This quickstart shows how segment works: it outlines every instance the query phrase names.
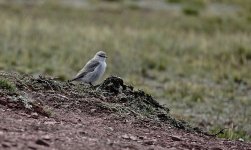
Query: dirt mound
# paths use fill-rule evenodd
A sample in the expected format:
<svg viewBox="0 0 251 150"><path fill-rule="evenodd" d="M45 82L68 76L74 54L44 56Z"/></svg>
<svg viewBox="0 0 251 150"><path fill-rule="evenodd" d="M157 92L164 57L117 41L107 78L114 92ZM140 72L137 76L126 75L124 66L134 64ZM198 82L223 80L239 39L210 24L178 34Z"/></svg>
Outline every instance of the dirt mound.
<svg viewBox="0 0 251 150"><path fill-rule="evenodd" d="M41 76L35 78L29 75L21 76L17 74L7 74L5 75L10 83L5 85L11 87L16 90L2 92L9 96L7 97L9 98L1 100L1 103L10 107L21 109L25 109L26 111L35 112L50 117L51 113L45 109L48 106L59 108L65 108L73 111L77 109L84 111L89 114L94 114L115 113L121 116L134 117L141 119L151 119L168 123L178 128L185 129L190 131L194 130L185 122L176 120L168 115L169 109L161 105L148 94L140 90L134 91L132 86L125 85L121 78L112 76L108 78L100 85L93 87L80 84L74 84L67 82L63 82ZM34 98L44 96L40 91L49 92L51 97L57 101L51 102L47 102L42 100L38 100ZM29 91L36 91L29 95ZM4 83L7 83L6 79ZM32 97L30 100L29 97Z"/></svg>
<svg viewBox="0 0 251 150"><path fill-rule="evenodd" d="M181 148L191 149L195 148L200 149L216 148L221 149L229 149L238 147L246 149L251 145L247 143L223 140L208 136L203 132L197 128L192 128L189 124L184 121L177 120L169 115L169 109L161 105L149 95L142 91L138 90L134 90L132 86L125 85L122 79L118 77L109 77L100 85L92 87L77 83L73 83L58 81L52 78L40 76L35 77L28 75L22 75L15 73L10 73L0 72L0 109L1 113L0 132L0 148L31 149L129 149L147 149L151 148L156 149Z"/></svg>

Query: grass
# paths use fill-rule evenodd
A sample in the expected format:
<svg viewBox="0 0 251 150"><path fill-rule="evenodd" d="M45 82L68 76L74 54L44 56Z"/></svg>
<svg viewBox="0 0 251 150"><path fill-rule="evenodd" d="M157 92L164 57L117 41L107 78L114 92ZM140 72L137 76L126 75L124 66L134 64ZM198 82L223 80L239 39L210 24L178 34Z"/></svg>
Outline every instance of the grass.
<svg viewBox="0 0 251 150"><path fill-rule="evenodd" d="M12 93L15 92L16 89L14 85L6 80L2 79L0 79L0 89L5 90Z"/></svg>
<svg viewBox="0 0 251 150"><path fill-rule="evenodd" d="M187 120L211 130L219 126L228 127L233 124L235 133L245 133L244 140L250 140L251 125L251 106L251 71L251 33L250 18L251 14L250 1L244 0L233 0L229 1L221 0L220 7L226 7L232 11L231 15L220 11L217 15L207 10L215 1L205 1L201 4L198 0L190 3L199 3L193 8L189 3L179 0L178 5L185 3L181 11L157 10L142 9L137 5L137 9L126 8L122 2L114 3L99 7L98 2L90 4L92 9L86 9L63 5L56 1L46 1L42 4L34 5L5 2L0 5L0 70L15 70L20 72L36 74L41 73L59 77L63 80L67 80L74 76L85 63L91 57L100 49L105 50L109 56L106 77L112 74L121 76L129 83L150 93L162 102L170 107L173 115ZM197 11L198 15L188 15L183 11L187 8ZM236 137L229 134L229 138L236 139Z"/></svg>
<svg viewBox="0 0 251 150"><path fill-rule="evenodd" d="M243 141L245 139L250 139L250 137L248 137L246 132L241 130L237 130L233 128L233 126L230 128L228 128L224 130L224 133L219 135L218 137L222 138L231 139L236 139L240 141ZM223 128L218 127L217 129L217 126L214 130L213 128L211 132L213 133L216 133L220 131Z"/></svg>

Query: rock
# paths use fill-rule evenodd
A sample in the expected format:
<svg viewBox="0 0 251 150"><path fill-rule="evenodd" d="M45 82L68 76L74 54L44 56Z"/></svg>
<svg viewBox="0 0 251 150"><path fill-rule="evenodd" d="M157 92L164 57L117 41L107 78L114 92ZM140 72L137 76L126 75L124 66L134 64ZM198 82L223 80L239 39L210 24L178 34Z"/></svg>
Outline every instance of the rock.
<svg viewBox="0 0 251 150"><path fill-rule="evenodd" d="M93 113L97 110L95 109L91 109L90 112Z"/></svg>
<svg viewBox="0 0 251 150"><path fill-rule="evenodd" d="M30 117L36 119L38 119L39 118L38 113L34 112L35 113L31 113Z"/></svg>
<svg viewBox="0 0 251 150"><path fill-rule="evenodd" d="M47 125L54 125L58 122L54 121L45 121L44 124Z"/></svg>
<svg viewBox="0 0 251 150"><path fill-rule="evenodd" d="M28 148L32 150L37 150L38 148L36 147L39 147L34 144L30 144L29 143Z"/></svg>
<svg viewBox="0 0 251 150"><path fill-rule="evenodd" d="M239 138L238 141L244 142L244 139L243 138Z"/></svg>
<svg viewBox="0 0 251 150"><path fill-rule="evenodd" d="M137 139L137 137L132 135L130 137L131 140L136 141Z"/></svg>
<svg viewBox="0 0 251 150"><path fill-rule="evenodd" d="M144 140L142 139L147 139L147 137L145 136L139 136L139 139Z"/></svg>
<svg viewBox="0 0 251 150"><path fill-rule="evenodd" d="M133 135L131 135L125 134L121 136L122 138L131 140L136 141L137 139L137 137Z"/></svg>
<svg viewBox="0 0 251 150"><path fill-rule="evenodd" d="M42 139L47 140L47 141L51 139L52 138L48 135L45 135L41 137Z"/></svg>
<svg viewBox="0 0 251 150"><path fill-rule="evenodd" d="M111 127L106 128L111 131L113 131L115 130Z"/></svg>
<svg viewBox="0 0 251 150"><path fill-rule="evenodd" d="M130 139L129 135L125 134L121 136L122 138L126 139Z"/></svg>
<svg viewBox="0 0 251 150"><path fill-rule="evenodd" d="M113 142L109 139L107 139L107 144L109 145L113 145L115 143Z"/></svg>
<svg viewBox="0 0 251 150"><path fill-rule="evenodd" d="M48 147L51 146L46 142L44 140L38 139L38 141L37 139L35 143L39 145L42 145Z"/></svg>
<svg viewBox="0 0 251 150"><path fill-rule="evenodd" d="M2 147L4 148L8 148L12 146L10 144L5 142L6 143L2 143Z"/></svg>
<svg viewBox="0 0 251 150"><path fill-rule="evenodd" d="M156 141L157 140L146 140L148 141L144 141L143 144L146 145L154 145Z"/></svg>
<svg viewBox="0 0 251 150"><path fill-rule="evenodd" d="M84 135L88 134L84 131L80 131L79 134Z"/></svg>
<svg viewBox="0 0 251 150"><path fill-rule="evenodd" d="M170 136L173 141L182 141L182 139L180 137L176 136Z"/></svg>

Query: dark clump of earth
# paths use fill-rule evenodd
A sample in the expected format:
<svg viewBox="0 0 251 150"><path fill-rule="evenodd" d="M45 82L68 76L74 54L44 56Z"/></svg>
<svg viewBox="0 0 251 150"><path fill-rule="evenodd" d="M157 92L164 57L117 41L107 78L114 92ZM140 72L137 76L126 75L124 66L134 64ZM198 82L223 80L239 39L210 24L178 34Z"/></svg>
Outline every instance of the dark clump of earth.
<svg viewBox="0 0 251 150"><path fill-rule="evenodd" d="M249 149L251 144L246 142L234 141L220 139L210 135L198 128L191 127L187 122L173 118L169 113L169 109L161 105L150 95L140 90L134 90L133 86L126 85L122 79L118 77L112 76L106 79L100 85L94 86L85 85L80 83L70 83L66 81L58 81L50 77L25 75L21 75L17 73L12 73L0 72L0 149L101 149Z"/></svg>

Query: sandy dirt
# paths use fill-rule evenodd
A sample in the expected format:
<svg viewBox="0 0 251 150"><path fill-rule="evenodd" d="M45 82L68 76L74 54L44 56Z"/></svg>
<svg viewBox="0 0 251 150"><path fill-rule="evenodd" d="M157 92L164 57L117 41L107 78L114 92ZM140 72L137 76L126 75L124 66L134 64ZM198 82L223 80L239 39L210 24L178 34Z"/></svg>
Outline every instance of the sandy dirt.
<svg viewBox="0 0 251 150"><path fill-rule="evenodd" d="M0 149L30 149L34 150L41 149L67 149L71 150L84 149L89 150L116 149L128 149L157 150L168 149L172 150L181 149L188 149L199 150L203 149L220 150L226 150L233 149L246 150L251 149L251 143L238 141L232 141L216 138L212 136L208 136L202 133L190 131L176 127L172 124L165 121L160 121L151 117L138 116L133 114L140 114L135 110L140 110L138 106L131 110L129 110L135 113L128 113L115 111L100 106L104 101L108 104L119 104L127 107L130 102L125 95L119 99L125 101L115 102L123 92L117 85L117 93L109 94L104 92L105 88L107 93L107 86L100 91L96 89L100 87L92 87L91 91L79 93L78 91L75 91L71 88L76 86L75 84L71 84L63 90L56 90L49 80L45 79L32 79L32 81L37 81L41 80L41 82L32 82L31 86L28 84L31 80L24 83L24 78L14 78L5 79L16 85L17 92L8 92L2 87L0 91ZM12 100L16 97L21 96L25 95L29 99L33 101L32 104L33 109L29 109L20 101ZM34 84L44 84L43 88L34 88ZM110 88L116 84L106 83ZM83 85L78 85L80 87Z"/></svg>

